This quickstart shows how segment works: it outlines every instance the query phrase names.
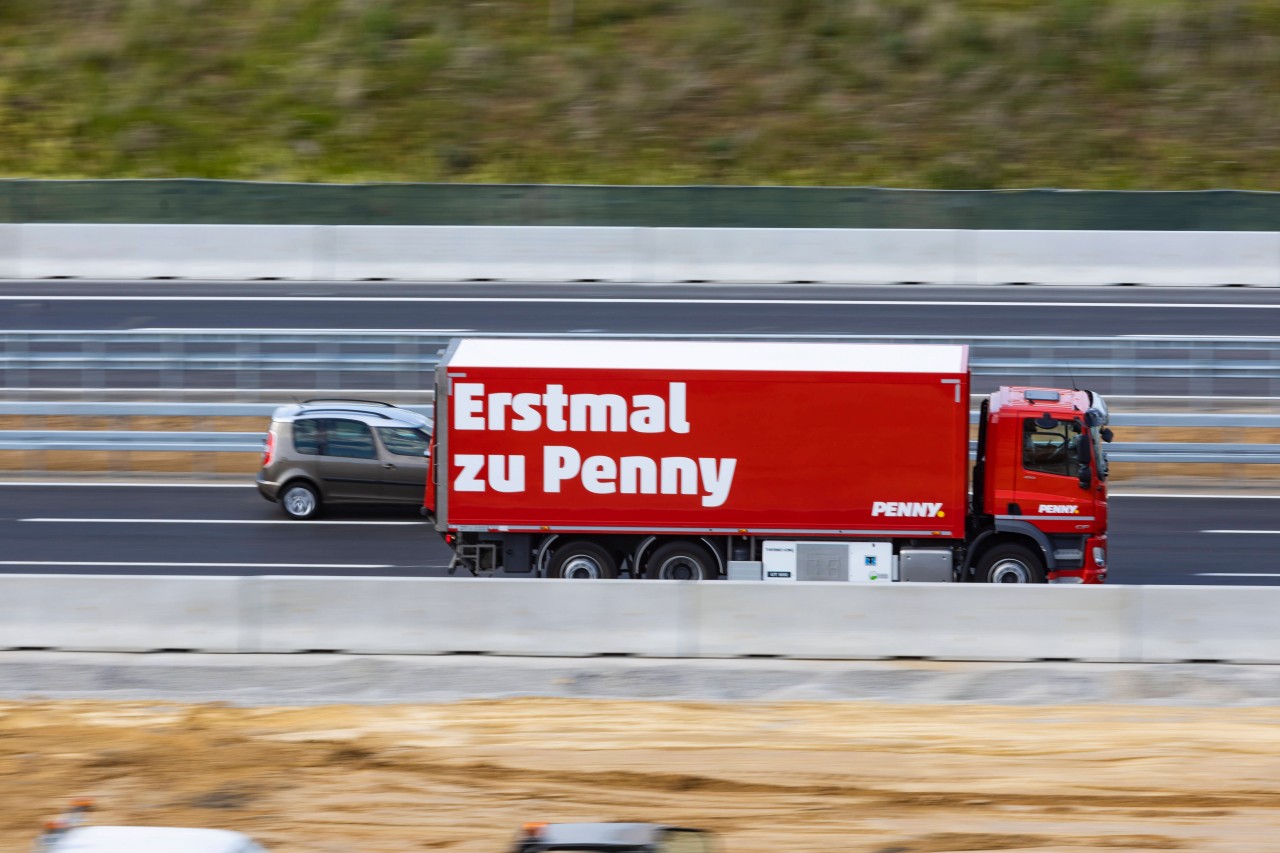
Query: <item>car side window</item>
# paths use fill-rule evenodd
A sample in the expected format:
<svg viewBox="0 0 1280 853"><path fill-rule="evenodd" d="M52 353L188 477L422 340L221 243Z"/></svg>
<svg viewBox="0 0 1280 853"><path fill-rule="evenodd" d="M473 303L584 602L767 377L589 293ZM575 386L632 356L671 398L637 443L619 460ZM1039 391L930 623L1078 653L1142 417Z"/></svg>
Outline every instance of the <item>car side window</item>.
<svg viewBox="0 0 1280 853"><path fill-rule="evenodd" d="M298 419L293 422L293 442L295 451L300 454L317 455L321 453L321 447L319 423L316 419Z"/></svg>
<svg viewBox="0 0 1280 853"><path fill-rule="evenodd" d="M342 419L328 419L324 422L325 430L324 455L336 457L353 458L376 458L376 453L373 436L369 426L358 421Z"/></svg>
<svg viewBox="0 0 1280 853"><path fill-rule="evenodd" d="M403 456L423 457L426 453L428 445L428 437L424 431L420 429L407 427L378 427L377 430L383 444L390 453Z"/></svg>

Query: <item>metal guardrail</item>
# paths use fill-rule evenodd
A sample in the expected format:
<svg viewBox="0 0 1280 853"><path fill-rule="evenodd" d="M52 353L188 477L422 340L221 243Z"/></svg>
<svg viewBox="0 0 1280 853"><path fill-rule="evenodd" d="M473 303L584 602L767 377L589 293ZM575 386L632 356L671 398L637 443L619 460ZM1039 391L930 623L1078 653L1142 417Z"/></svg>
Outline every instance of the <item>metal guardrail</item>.
<svg viewBox="0 0 1280 853"><path fill-rule="evenodd" d="M0 332L0 388L19 389L45 387L62 382L62 386L89 389L133 388L188 389L307 387L335 391L355 387L407 391L428 389L441 350L455 334L362 331L277 333L185 330L68 333L64 331ZM650 339L776 340L871 343L953 343L970 345L970 367L974 376L1023 384L1069 384L1083 380L1104 393L1130 395L1141 393L1280 396L1280 337L1115 337L835 335L671 335L644 335ZM562 334L466 333L474 337L566 337ZM621 340L637 336L620 334L579 334L571 336Z"/></svg>

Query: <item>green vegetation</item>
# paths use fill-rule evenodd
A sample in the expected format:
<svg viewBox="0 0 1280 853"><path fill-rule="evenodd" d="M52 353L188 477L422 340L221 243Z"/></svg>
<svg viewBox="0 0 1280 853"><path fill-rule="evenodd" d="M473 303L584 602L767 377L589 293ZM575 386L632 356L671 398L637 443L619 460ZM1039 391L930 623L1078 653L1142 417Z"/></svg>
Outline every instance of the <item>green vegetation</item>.
<svg viewBox="0 0 1280 853"><path fill-rule="evenodd" d="M0 177L193 177L312 181L426 181L584 183L863 185L957 188L1049 186L1120 189L1280 188L1280 4L1267 0L476 0L0 0Z"/></svg>

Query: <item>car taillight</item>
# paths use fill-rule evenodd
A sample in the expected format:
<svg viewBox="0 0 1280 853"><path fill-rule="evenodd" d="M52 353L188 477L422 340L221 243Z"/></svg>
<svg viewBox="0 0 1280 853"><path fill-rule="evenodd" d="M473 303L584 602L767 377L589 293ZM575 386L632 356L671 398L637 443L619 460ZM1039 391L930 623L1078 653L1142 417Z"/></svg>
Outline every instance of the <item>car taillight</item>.
<svg viewBox="0 0 1280 853"><path fill-rule="evenodd" d="M274 433L269 431L266 435L264 443L264 451L262 463L263 467L269 466L273 458L274 453L275 437Z"/></svg>

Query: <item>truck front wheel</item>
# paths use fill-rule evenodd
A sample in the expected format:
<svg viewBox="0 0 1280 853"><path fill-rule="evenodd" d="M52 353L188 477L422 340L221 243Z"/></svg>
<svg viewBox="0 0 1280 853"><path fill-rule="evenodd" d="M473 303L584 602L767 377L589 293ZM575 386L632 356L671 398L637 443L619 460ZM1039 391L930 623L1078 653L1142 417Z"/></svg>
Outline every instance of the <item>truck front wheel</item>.
<svg viewBox="0 0 1280 853"><path fill-rule="evenodd" d="M688 542L671 542L656 549L645 563L645 578L667 580L705 580L714 579L718 572L713 556L702 546Z"/></svg>
<svg viewBox="0 0 1280 853"><path fill-rule="evenodd" d="M583 540L566 543L555 550L548 566L548 576L554 578L577 579L607 579L616 578L618 573L617 562L608 551L597 543Z"/></svg>
<svg viewBox="0 0 1280 853"><path fill-rule="evenodd" d="M1009 544L996 546L984 555L978 564L977 579L989 583L1004 583L1041 584L1047 582L1046 572L1039 555L1024 546Z"/></svg>

